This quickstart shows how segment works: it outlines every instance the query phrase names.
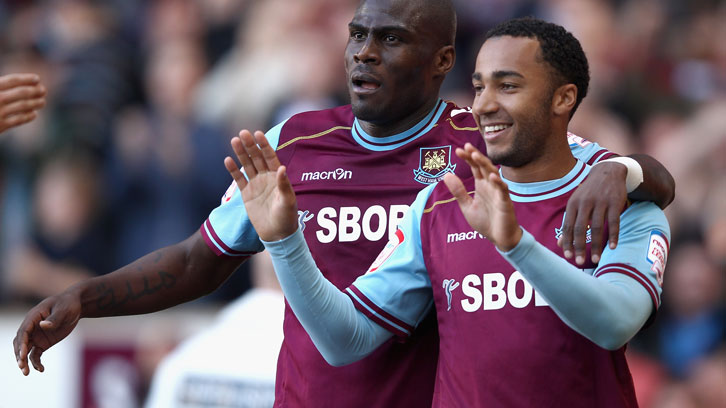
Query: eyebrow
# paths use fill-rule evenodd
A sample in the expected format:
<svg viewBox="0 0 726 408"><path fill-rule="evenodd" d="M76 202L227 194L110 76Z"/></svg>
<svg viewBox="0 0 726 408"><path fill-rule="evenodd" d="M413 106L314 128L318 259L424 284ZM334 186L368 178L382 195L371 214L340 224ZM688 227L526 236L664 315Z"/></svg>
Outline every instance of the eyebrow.
<svg viewBox="0 0 726 408"><path fill-rule="evenodd" d="M406 26L396 25L377 26L371 27L366 26L354 22L348 24L349 29L365 31L382 32L410 33L412 31L405 27Z"/></svg>
<svg viewBox="0 0 726 408"><path fill-rule="evenodd" d="M491 76L495 79L501 79L507 77L515 77L524 78L523 75L515 71L500 70L498 71L494 71ZM479 81L482 79L482 74L478 72L472 73L472 79Z"/></svg>

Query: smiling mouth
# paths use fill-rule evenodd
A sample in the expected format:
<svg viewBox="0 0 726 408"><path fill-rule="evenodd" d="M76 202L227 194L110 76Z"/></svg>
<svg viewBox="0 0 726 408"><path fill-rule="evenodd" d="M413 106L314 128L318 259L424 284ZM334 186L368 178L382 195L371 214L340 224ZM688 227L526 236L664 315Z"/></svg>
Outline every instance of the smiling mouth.
<svg viewBox="0 0 726 408"><path fill-rule="evenodd" d="M483 127L484 133L496 133L511 127L513 125L509 124L499 124L495 125L488 125Z"/></svg>

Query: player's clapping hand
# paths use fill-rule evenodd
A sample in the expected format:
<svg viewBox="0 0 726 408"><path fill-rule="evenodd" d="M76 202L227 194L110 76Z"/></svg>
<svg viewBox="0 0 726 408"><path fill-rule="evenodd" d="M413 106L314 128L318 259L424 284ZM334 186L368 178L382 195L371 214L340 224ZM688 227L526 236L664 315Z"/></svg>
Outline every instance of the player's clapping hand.
<svg viewBox="0 0 726 408"><path fill-rule="evenodd" d="M0 76L0 133L10 128L24 124L31 121L37 117L37 110L41 108L45 105L45 97L46 91L38 76L34 74L9 74Z"/></svg>
<svg viewBox="0 0 726 408"><path fill-rule="evenodd" d="M297 229L297 204L295 195L286 173L286 167L281 165L274 150L269 144L263 132L257 131L253 136L248 130L242 130L239 135L231 140L232 147L244 171L244 175L240 170L236 162L230 157L226 157L224 162L226 168L235 181L241 193L249 217L260 238L265 241L276 241L284 238L294 233Z"/></svg>
<svg viewBox="0 0 726 408"><path fill-rule="evenodd" d="M500 177L497 169L490 160L468 142L463 149L457 147L456 155L467 162L470 166L475 180L475 191L471 195L466 189L461 180L455 175L450 173L445 176L444 181L446 185L459 204L462 212L469 224L478 232L487 238L502 251L507 251L515 247L523 235L515 215L513 205L509 196L509 191L507 186Z"/></svg>
<svg viewBox="0 0 726 408"><path fill-rule="evenodd" d="M62 294L48 298L29 311L20 326L13 341L13 345L17 364L24 375L29 375L28 357L36 371L44 372L44 367L41 362L41 357L44 352L70 334L76 326L80 319L81 309L80 297L73 291L67 291Z"/></svg>

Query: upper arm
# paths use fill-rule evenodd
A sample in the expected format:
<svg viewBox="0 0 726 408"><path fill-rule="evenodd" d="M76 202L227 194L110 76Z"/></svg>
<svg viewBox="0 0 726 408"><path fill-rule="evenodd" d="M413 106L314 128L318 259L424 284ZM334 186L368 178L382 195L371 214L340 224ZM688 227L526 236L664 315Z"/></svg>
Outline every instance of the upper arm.
<svg viewBox="0 0 726 408"><path fill-rule="evenodd" d="M207 288L207 292L212 292L222 284L248 257L234 257L217 255L210 247L204 238L200 229L180 244L182 245L186 255L185 268L189 274L199 277L196 282L203 282Z"/></svg>
<svg viewBox="0 0 726 408"><path fill-rule="evenodd" d="M637 202L624 211L621 217L621 229L617 247L612 250L607 245L595 273L595 277L610 273L617 273L627 276L640 284L647 293L653 305L654 310L660 306L663 280L669 250L670 230L667 220L663 212L650 202Z"/></svg>

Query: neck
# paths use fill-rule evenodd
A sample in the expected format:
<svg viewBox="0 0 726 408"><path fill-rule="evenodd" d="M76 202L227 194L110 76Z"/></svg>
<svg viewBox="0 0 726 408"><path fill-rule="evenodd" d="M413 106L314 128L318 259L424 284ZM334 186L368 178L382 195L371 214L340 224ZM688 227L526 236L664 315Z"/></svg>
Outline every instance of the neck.
<svg viewBox="0 0 726 408"><path fill-rule="evenodd" d="M439 100L438 96L429 100L402 118L393 119L386 122L375 122L358 120L361 127L367 134L373 137L385 137L397 134L406 131L418 123L432 111Z"/></svg>
<svg viewBox="0 0 726 408"><path fill-rule="evenodd" d="M528 183L559 179L563 177L575 166L577 159L573 156L567 141L567 136L557 138L558 142L544 147L540 151L536 158L523 166L517 167L513 167L501 166L502 174L506 179L519 183Z"/></svg>

